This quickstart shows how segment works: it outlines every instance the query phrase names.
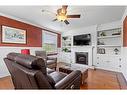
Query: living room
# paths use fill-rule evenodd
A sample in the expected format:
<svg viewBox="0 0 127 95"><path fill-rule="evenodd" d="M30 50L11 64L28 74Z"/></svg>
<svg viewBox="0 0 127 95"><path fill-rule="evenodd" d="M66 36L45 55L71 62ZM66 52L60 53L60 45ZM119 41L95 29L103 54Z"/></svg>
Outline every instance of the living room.
<svg viewBox="0 0 127 95"><path fill-rule="evenodd" d="M55 59L55 65L49 65L49 68L57 72L64 73L61 79L59 80L54 80L56 84L52 89L56 87L58 89L71 89L75 88L80 89L127 89L127 69L126 62L127 54L126 56L127 48L126 50L127 42L126 38L127 26L127 17L126 19L127 11L127 6L76 6L70 5L52 6L0 6L0 29L1 33L0 38L1 39L0 44L0 51L1 49L0 58L1 66L0 73L0 88L3 89L30 89L28 88L19 86L15 81L18 82L18 78L14 79L16 77L25 78L20 75L21 74L17 75L17 73L12 74L13 68L9 68L10 66L9 61L14 60L14 63L19 62L23 67L24 65L29 68L35 68L31 66L35 64L34 59L38 60L43 59L41 63L45 62L44 58L41 56L42 52L45 54L46 60L51 59ZM72 74L76 76L75 81L73 81L72 85L69 85L70 88L66 88L67 84L63 86L61 80L63 81L62 78L67 78L68 76L74 78L74 77L68 75ZM13 35L8 31L15 32L19 32L12 36L21 34L21 39L10 39L10 35ZM58 12L64 11L64 15L65 14L69 15L68 18L60 18L59 15L63 14ZM54 77L54 73L50 75L54 78L52 79L57 79L58 75ZM68 83L72 80L69 78ZM71 15L77 15L75 16L69 16ZM48 66L48 60L47 62L47 68ZM103 80L101 82L101 77ZM105 81L103 78L106 78ZM60 82L57 84L57 81ZM21 61L24 59L25 61Z"/></svg>

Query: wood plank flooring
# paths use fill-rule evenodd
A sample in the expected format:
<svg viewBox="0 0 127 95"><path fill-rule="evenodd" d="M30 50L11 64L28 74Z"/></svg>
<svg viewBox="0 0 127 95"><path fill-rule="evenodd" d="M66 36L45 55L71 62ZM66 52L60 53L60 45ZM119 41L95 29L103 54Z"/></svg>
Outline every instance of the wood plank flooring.
<svg viewBox="0 0 127 95"><path fill-rule="evenodd" d="M81 87L79 88L84 89L127 89L127 85L123 77L120 73L112 72L98 69L96 70L89 69L88 72L87 84L81 85ZM2 78L0 80L0 89L14 89L14 87L10 76Z"/></svg>
<svg viewBox="0 0 127 95"><path fill-rule="evenodd" d="M89 69L88 72L87 84L83 85L82 84L80 88L83 89L127 89L127 85L125 80L121 73L108 71L99 69L93 70L94 69Z"/></svg>
<svg viewBox="0 0 127 95"><path fill-rule="evenodd" d="M6 76L8 77L1 78L0 81L0 89L14 89L14 87L10 76Z"/></svg>

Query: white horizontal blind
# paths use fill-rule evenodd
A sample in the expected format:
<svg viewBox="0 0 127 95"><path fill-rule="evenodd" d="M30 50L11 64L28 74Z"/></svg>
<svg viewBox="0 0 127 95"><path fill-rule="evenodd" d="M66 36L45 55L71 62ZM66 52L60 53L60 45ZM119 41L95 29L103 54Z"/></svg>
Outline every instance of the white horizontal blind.
<svg viewBox="0 0 127 95"><path fill-rule="evenodd" d="M43 46L43 49L47 51L48 52L57 52L57 34L52 33L47 31L43 31L43 40L42 38L43 42L42 40L43 44L42 42Z"/></svg>
<svg viewBox="0 0 127 95"><path fill-rule="evenodd" d="M52 33L50 32L44 31L43 34L43 43L53 44L57 45L57 34Z"/></svg>

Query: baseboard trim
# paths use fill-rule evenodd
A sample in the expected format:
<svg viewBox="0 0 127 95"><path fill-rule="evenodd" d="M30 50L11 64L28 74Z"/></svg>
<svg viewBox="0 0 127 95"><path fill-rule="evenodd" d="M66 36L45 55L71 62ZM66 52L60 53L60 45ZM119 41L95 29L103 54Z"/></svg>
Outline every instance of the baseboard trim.
<svg viewBox="0 0 127 95"><path fill-rule="evenodd" d="M121 73L122 72L118 71L112 69L108 69L100 67L96 67L95 65L95 69L100 69L108 71Z"/></svg>

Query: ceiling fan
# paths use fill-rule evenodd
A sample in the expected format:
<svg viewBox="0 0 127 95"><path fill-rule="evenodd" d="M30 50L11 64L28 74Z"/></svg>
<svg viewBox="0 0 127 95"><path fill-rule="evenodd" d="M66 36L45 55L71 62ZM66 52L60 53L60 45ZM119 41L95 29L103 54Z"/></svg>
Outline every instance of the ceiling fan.
<svg viewBox="0 0 127 95"><path fill-rule="evenodd" d="M67 25L69 24L68 20L66 19L70 18L68 19L73 18L80 18L80 14L72 15L67 15L67 11L68 5L63 5L62 8L58 9L57 8L56 18L52 21L58 21L56 20L63 22Z"/></svg>

